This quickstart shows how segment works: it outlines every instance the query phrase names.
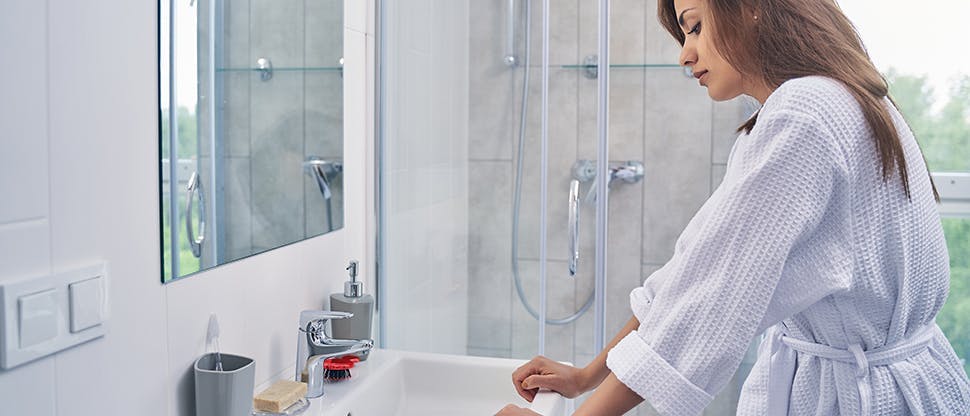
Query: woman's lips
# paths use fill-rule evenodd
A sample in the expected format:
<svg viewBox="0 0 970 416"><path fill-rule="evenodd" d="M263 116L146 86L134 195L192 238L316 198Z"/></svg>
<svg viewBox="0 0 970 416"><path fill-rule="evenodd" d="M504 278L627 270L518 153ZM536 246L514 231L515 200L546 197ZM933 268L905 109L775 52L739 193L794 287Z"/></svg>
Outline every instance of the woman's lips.
<svg viewBox="0 0 970 416"><path fill-rule="evenodd" d="M708 71L702 71L694 75L699 80L699 84L706 87L705 77L708 73Z"/></svg>

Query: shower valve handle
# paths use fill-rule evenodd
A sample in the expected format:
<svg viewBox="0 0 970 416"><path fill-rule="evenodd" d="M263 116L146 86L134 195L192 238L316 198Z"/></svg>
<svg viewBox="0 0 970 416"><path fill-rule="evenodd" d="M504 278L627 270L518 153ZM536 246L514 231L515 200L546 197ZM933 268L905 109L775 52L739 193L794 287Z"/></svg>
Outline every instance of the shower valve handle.
<svg viewBox="0 0 970 416"><path fill-rule="evenodd" d="M580 216L579 193L579 181L575 179L570 181L568 218L569 224L568 226L570 243L569 262L568 267L570 276L575 276L577 272L577 268L579 256L579 230Z"/></svg>

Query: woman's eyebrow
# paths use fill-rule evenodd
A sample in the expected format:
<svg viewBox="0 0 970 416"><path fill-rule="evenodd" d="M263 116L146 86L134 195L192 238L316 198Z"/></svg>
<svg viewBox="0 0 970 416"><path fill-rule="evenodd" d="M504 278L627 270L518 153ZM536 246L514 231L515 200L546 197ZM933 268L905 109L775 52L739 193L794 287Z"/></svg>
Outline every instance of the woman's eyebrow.
<svg viewBox="0 0 970 416"><path fill-rule="evenodd" d="M695 8L689 8L684 10L680 13L679 20L678 18L679 23L682 27L687 25L686 24L684 19L684 15L687 11L692 10Z"/></svg>

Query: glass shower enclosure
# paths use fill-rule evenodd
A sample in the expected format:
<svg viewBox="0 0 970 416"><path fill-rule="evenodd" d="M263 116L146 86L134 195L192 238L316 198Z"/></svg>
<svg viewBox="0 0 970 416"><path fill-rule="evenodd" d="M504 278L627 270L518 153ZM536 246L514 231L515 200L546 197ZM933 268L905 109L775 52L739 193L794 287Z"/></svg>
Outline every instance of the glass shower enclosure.
<svg viewBox="0 0 970 416"><path fill-rule="evenodd" d="M715 105L676 62L680 47L658 26L653 0L518 0L378 1L377 175L378 181L378 342L385 348L454 354L527 359L539 354L582 367L589 363L631 318L628 293L670 258L676 237L722 178L733 134L713 134L738 126L750 110L742 101ZM743 372L709 410L709 414L733 413ZM629 414L653 414L644 404Z"/></svg>

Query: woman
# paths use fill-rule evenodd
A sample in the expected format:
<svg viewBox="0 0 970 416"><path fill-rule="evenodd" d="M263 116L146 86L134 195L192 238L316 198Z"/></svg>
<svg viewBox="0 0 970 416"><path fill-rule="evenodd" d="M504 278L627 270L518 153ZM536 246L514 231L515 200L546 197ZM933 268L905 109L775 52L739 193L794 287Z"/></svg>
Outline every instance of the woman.
<svg viewBox="0 0 970 416"><path fill-rule="evenodd" d="M734 374L751 339L767 329L756 364L742 389L737 414L750 415L970 415L970 383L950 345L933 320L947 297L949 278L948 257L937 208L935 190L913 135L888 97L886 84L870 61L854 29L833 0L659 0L658 13L663 26L683 45L679 63L690 67L714 100L727 100L745 93L764 105L739 131L744 131L732 151L725 180L682 232L671 260L630 294L634 317L592 364L580 370L537 357L513 373L513 384L528 401L543 387L573 397L596 387L576 415L620 415L644 400L664 415L698 415ZM511 405L498 415L535 414Z"/></svg>

